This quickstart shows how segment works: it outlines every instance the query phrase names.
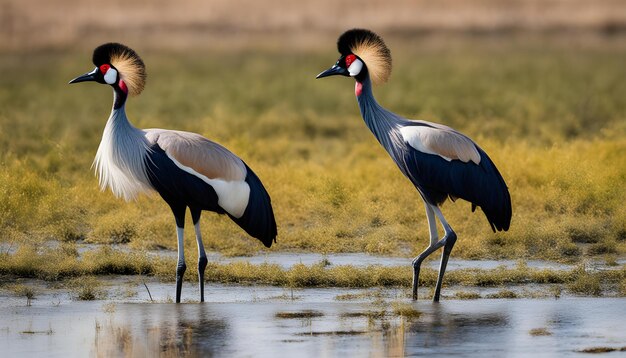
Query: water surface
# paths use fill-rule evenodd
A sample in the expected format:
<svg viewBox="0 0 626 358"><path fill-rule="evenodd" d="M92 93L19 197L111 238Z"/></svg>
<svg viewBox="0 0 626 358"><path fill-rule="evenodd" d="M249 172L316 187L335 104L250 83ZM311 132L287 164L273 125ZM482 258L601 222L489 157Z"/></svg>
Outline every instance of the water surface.
<svg viewBox="0 0 626 358"><path fill-rule="evenodd" d="M364 296L353 301L336 301L337 295L365 291L338 289L306 289L293 292L281 288L214 285L207 285L207 303L147 303L147 294L139 291L134 298L85 302L72 300L69 296L56 293L43 295L28 308L23 300L1 293L0 298L0 346L3 356L42 356L63 357L140 355L149 356L165 353L174 355L251 356L269 357L286 356L430 356L434 354L465 357L505 356L510 357L547 356L584 356L579 350L598 346L619 348L626 345L626 332L624 322L626 315L626 298L515 299L445 300L438 304L423 299L411 305L422 314L417 318L410 320L392 314L390 302L409 302L400 290L377 290L383 293L382 302L376 302ZM172 289L171 285L150 283L153 296L162 298ZM185 285L186 300L195 296L194 286ZM277 313L286 313L306 316L299 318L278 318ZM368 317L367 313L387 311L385 316ZM531 335L534 328L547 335Z"/></svg>

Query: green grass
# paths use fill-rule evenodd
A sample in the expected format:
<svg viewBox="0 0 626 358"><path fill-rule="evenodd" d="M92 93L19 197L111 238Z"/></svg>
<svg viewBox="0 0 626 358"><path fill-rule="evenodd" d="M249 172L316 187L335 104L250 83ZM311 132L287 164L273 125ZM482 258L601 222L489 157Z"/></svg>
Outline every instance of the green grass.
<svg viewBox="0 0 626 358"><path fill-rule="evenodd" d="M532 336L551 336L552 334L547 328L541 327L543 328L534 328L529 331L529 334Z"/></svg>
<svg viewBox="0 0 626 358"><path fill-rule="evenodd" d="M78 260L72 252L61 249L39 249L24 247L14 255L0 254L0 275L10 275L51 280L69 280L69 285L80 299L97 299L102 291L98 288L96 275L150 275L169 282L174 282L175 259L160 258L140 252L129 253L118 250L107 248L87 253ZM326 265L322 262L310 265L297 264L289 268L270 263L254 264L239 261L230 263L208 263L205 281L226 284L259 284L290 288L329 287L354 288L389 287L410 288L413 271L408 266L390 267L375 265L359 267L348 265ZM623 296L626 279L626 268L593 272L587 272L583 266L568 270L536 269L519 265L512 268L502 266L495 269L463 269L451 271L446 274L445 285L456 285L468 287L505 287L511 285L534 284L563 284L571 294L586 296L598 296L606 292ZM438 274L435 269L423 268L420 275L420 286L433 288ZM516 298L514 293L505 289L487 298ZM456 298L465 299L481 298L479 294L472 292L457 292ZM372 295L339 295L336 300L353 300ZM193 282L197 280L197 270L186 270L185 279ZM551 296L560 296L560 289Z"/></svg>
<svg viewBox="0 0 626 358"><path fill-rule="evenodd" d="M481 297L480 293L476 292L462 291L458 291L454 293L454 298L464 300L469 300L480 299Z"/></svg>
<svg viewBox="0 0 626 358"><path fill-rule="evenodd" d="M612 255L619 257L626 254L626 84L625 49L608 40L596 46L555 46L537 41L492 44L487 40L472 39L449 46L421 47L419 42L391 38L395 70L388 85L374 89L380 104L406 117L437 121L453 126L476 140L492 156L510 187L514 213L510 232L493 234L481 212L471 214L468 202L446 203L442 210L460 237L452 256L474 259L520 258L579 262L584 257ZM173 128L198 132L229 147L257 171L272 196L279 228L278 242L271 250L318 252L362 252L385 255L415 256L427 245L428 232L419 194L400 173L363 124L354 98L352 81L342 77L314 81L314 75L333 64L337 56L330 45L326 53L307 51L286 52L266 49L204 53L141 50L141 44L133 44L143 57L150 77L144 94L129 101L127 111L135 126ZM0 166L0 241L21 248L0 264L20 276L66 277L82 273L157 273L154 262L126 257L115 262L101 262L96 254L88 264L66 254L59 262L32 253L46 239L64 242L124 243L135 250L176 247L174 220L166 204L156 195L127 204L107 192L101 193L90 167L111 105L111 90L95 84L66 85L68 80L91 69L90 52L4 54L0 59ZM390 285L406 282L408 273L392 274L380 268L366 274L355 268L296 267L282 280L298 287L330 284L316 272L338 272L332 284L353 286ZM205 213L202 223L206 249L229 255L250 255L264 249L259 242L249 237L226 217ZM480 285L491 285L490 276L478 271L466 279ZM195 252L192 226L187 223L186 251ZM268 276L259 280L273 284L276 278ZM230 281L217 273L215 280ZM545 272L544 281L554 280Z"/></svg>
<svg viewBox="0 0 626 358"><path fill-rule="evenodd" d="M569 283L568 288L571 292L582 295L597 296L602 296L602 291L600 278L594 275L584 273L579 275L576 279Z"/></svg>
<svg viewBox="0 0 626 358"><path fill-rule="evenodd" d="M486 295L487 298L502 299L514 299L519 297L519 295L513 291L506 289L498 291L498 292Z"/></svg>
<svg viewBox="0 0 626 358"><path fill-rule="evenodd" d="M407 303L401 302L392 302L391 305L392 310L395 315L403 317L410 320L419 318L421 316L421 312L416 309L413 305Z"/></svg>
<svg viewBox="0 0 626 358"><path fill-rule="evenodd" d="M626 350L626 346L622 347L594 347L582 349L577 352L595 354L599 353L620 352L625 352Z"/></svg>
<svg viewBox="0 0 626 358"><path fill-rule="evenodd" d="M140 252L128 253L106 247L85 253L80 259L74 251L69 251L63 246L51 249L39 248L25 244L14 254L0 254L0 273L14 275L21 277L44 279L51 281L87 275L117 274L122 275L158 274L169 270L165 268L176 264L164 259L148 256Z"/></svg>
<svg viewBox="0 0 626 358"><path fill-rule="evenodd" d="M69 281L68 285L71 289L76 299L86 301L90 301L95 300L102 299L106 298L105 290L101 287L101 283L96 277L92 276L80 276L82 277L75 278Z"/></svg>
<svg viewBox="0 0 626 358"><path fill-rule="evenodd" d="M311 310L303 310L305 311L291 312L276 312L275 314L275 318L282 319L308 319L325 316L322 312Z"/></svg>
<svg viewBox="0 0 626 358"><path fill-rule="evenodd" d="M27 301L27 306L31 306L31 302L34 298L35 300L36 292L36 291L34 287L28 286L21 284L16 284L9 286L9 290L13 292L14 294L18 296L25 297Z"/></svg>

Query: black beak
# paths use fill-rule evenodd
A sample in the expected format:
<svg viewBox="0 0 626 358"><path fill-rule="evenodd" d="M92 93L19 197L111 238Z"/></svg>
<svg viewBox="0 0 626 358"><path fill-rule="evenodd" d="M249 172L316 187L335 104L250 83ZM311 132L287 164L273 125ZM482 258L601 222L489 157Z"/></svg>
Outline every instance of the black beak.
<svg viewBox="0 0 626 358"><path fill-rule="evenodd" d="M335 65L328 69L322 72L316 76L316 79L336 75L340 75L349 76L349 72L346 69L335 64Z"/></svg>
<svg viewBox="0 0 626 358"><path fill-rule="evenodd" d="M91 81L96 81L95 75L97 71L97 68L91 72L84 74L73 79L68 83L70 84L82 82Z"/></svg>

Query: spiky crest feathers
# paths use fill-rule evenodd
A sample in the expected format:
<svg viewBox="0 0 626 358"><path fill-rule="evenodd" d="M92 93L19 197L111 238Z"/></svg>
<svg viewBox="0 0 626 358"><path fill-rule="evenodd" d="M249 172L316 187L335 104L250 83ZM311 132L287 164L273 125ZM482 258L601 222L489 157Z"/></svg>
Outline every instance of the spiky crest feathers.
<svg viewBox="0 0 626 358"><path fill-rule="evenodd" d="M352 29L343 33L339 38L337 42L338 51L344 56L351 54L355 54L364 62L368 69L372 82L377 85L385 83L389 79L392 68L392 61L390 51L380 36L370 30L364 29Z"/></svg>
<svg viewBox="0 0 626 358"><path fill-rule="evenodd" d="M144 63L136 52L130 48L122 44L116 43L107 43L95 48L92 59L94 65L99 67L104 64L109 64L116 68L121 78L128 89L128 93L132 96L138 95L143 91L147 76Z"/></svg>

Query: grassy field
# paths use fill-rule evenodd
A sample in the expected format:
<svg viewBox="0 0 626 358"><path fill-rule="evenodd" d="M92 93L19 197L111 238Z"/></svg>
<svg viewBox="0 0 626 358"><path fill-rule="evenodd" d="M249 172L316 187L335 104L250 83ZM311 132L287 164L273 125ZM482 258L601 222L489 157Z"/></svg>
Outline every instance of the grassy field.
<svg viewBox="0 0 626 358"><path fill-rule="evenodd" d="M65 243L57 248L42 250L27 246L22 247L13 255L8 255L0 261L0 274L9 274L23 278L33 278L51 281L63 281L70 285L83 282L86 287L97 286L94 275L154 275L164 282L173 282L172 260L146 255L140 252L126 252L105 247L88 252L80 259L73 243ZM208 263L205 281L226 284L257 284L290 288L325 287L358 288L391 287L410 288L412 271L406 267L372 265L360 267L351 265L332 265L323 260L310 265L296 264L289 268L270 263L254 264L245 261L228 263ZM533 297L539 294L543 297L559 297L561 290L566 289L569 294L589 296L626 296L626 267L590 272L584 263L570 269L541 269L528 267L522 259L515 267L500 266L493 269L472 269L454 270L446 274L445 284L479 288L492 287L506 288L515 285L541 284L548 285L544 290L524 293ZM420 285L433 289L437 278L437 271L430 268L423 268L420 277ZM520 298L520 291L515 292L503 289L497 298ZM458 299L481 298L475 291L468 296L465 291L455 291ZM189 281L196 282L198 278L196 270L188 270L185 275ZM0 280L0 287L14 287L13 280Z"/></svg>
<svg viewBox="0 0 626 358"><path fill-rule="evenodd" d="M510 232L493 234L480 210L472 215L469 202L446 203L442 210L460 236L453 257L476 259L524 258L576 262L591 257L613 262L626 254L626 73L623 37L610 38L588 45L570 45L534 39L453 38L434 45L401 36L388 38L395 63L390 83L374 90L380 104L409 118L435 121L455 127L476 140L492 157L509 185L513 202L513 218ZM138 128L172 128L198 132L226 146L243 158L261 177L272 197L279 228L278 243L270 250L318 252L362 252L385 255L416 256L428 243L428 230L421 199L409 182L402 176L362 122L354 97L352 81L344 78L314 80L316 74L333 64L337 57L332 41L325 50L287 51L270 47L213 51L142 50L141 43L130 43L145 59L149 77L146 91L127 105L128 116ZM112 102L110 89L93 84L67 85L67 80L92 69L89 51L11 52L0 57L0 164L0 238L4 273L19 273L17 256L4 252L8 246L32 250L48 239L62 242L123 243L134 249L176 248L174 221L167 205L156 195L126 204L108 192L101 193L90 167ZM230 219L206 212L201 223L207 249L230 255L251 255L264 250L260 242L248 238ZM188 221L186 248L191 258L196 254L192 227ZM81 264L73 254L66 253L68 269ZM99 273L92 267L77 272Z"/></svg>

